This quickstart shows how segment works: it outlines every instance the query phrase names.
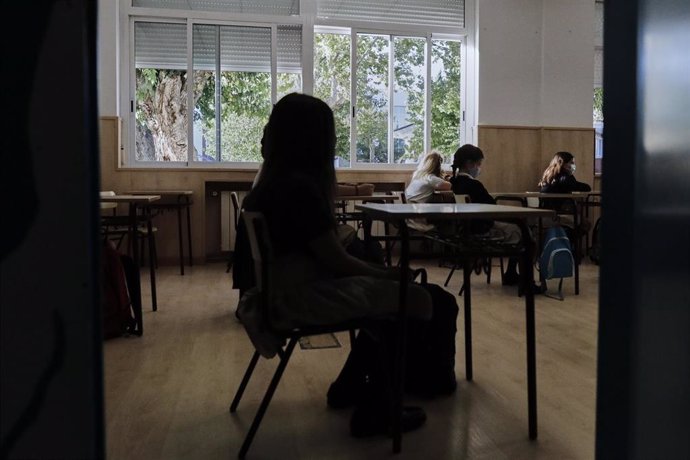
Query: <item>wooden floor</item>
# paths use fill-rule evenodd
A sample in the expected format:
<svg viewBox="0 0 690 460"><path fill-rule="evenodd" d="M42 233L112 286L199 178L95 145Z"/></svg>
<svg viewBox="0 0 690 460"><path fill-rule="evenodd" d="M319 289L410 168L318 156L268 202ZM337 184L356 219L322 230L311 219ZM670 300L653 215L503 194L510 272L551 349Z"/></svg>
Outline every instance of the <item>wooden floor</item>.
<svg viewBox="0 0 690 460"><path fill-rule="evenodd" d="M350 347L346 336L341 337L342 349L296 350L247 458L264 459L589 459L594 457L596 357L598 302L598 267L586 264L581 267L581 295L574 296L572 279L565 280L565 302L539 296L536 303L539 440L528 441L525 373L524 305L515 288L503 287L496 280L487 286L484 277L473 276L474 382L465 381L462 311L458 319L456 369L459 385L456 394L431 401L406 400L406 404L421 404L429 414L425 427L403 436L403 453L394 457L388 437L357 439L349 437L349 412L327 409L325 396L329 383L336 377ZM109 459L234 459L277 361L261 360L236 415L227 410L253 350L234 314L237 297L223 263L189 267L181 277L176 267L160 267L158 282L158 312L151 312L147 286L144 282L145 336L108 340L104 345L107 453ZM424 260L415 265L428 267L431 282L442 284L448 271ZM457 273L448 288L457 293L462 274Z"/></svg>

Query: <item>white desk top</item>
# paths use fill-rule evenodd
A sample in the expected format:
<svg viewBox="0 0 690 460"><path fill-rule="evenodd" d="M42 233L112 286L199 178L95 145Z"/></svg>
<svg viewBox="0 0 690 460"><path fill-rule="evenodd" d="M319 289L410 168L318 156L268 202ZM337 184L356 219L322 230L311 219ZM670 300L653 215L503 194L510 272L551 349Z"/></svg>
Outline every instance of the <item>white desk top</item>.
<svg viewBox="0 0 690 460"><path fill-rule="evenodd" d="M193 195L193 190L136 190L134 191L128 191L125 193L132 195L156 195L166 196L189 195Z"/></svg>
<svg viewBox="0 0 690 460"><path fill-rule="evenodd" d="M585 199L591 195L600 195L600 192L583 192L561 193L549 193L526 191L528 192L491 192L490 194L494 197L500 196L503 197L510 197L525 198L529 197L546 198L567 198L579 200Z"/></svg>
<svg viewBox="0 0 690 460"><path fill-rule="evenodd" d="M114 195L112 196L101 196L99 200L103 203L150 203L161 199L160 195Z"/></svg>
<svg viewBox="0 0 690 460"><path fill-rule="evenodd" d="M333 201L383 201L390 202L398 200L400 198L399 195L374 194L372 195L351 195L335 196Z"/></svg>
<svg viewBox="0 0 690 460"><path fill-rule="evenodd" d="M554 216L555 212L551 210L499 205L480 204L466 203L468 204L448 203L391 204L371 204L357 204L354 208L366 212L375 218L386 220L395 220L413 218L454 219L517 219Z"/></svg>

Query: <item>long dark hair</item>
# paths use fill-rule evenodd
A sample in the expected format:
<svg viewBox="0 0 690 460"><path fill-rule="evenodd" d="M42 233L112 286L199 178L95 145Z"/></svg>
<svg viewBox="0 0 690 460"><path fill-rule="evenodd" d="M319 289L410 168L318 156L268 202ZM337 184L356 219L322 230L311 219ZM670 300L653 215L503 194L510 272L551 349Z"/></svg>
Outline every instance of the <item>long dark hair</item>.
<svg viewBox="0 0 690 460"><path fill-rule="evenodd" d="M260 176L255 187L256 193L266 193L277 178L299 175L306 176L322 192L328 203L332 205L335 192L336 177L334 165L335 145L336 141L334 117L331 109L326 103L315 97L298 93L291 93L281 98L274 107L264 131L262 142L262 153L264 160Z"/></svg>
<svg viewBox="0 0 690 460"><path fill-rule="evenodd" d="M564 171L563 166L573 160L574 156L570 152L560 151L556 153L548 166L545 170L538 186L543 187L552 184L559 175Z"/></svg>

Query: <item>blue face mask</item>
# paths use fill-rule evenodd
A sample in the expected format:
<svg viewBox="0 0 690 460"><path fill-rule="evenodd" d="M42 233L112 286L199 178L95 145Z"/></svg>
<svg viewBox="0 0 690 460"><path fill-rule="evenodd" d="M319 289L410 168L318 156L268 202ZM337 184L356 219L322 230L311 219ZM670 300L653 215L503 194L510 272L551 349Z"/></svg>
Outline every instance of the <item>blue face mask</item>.
<svg viewBox="0 0 690 460"><path fill-rule="evenodd" d="M481 167L477 166L476 166L468 171L468 172L473 178L477 178L480 175L481 171Z"/></svg>

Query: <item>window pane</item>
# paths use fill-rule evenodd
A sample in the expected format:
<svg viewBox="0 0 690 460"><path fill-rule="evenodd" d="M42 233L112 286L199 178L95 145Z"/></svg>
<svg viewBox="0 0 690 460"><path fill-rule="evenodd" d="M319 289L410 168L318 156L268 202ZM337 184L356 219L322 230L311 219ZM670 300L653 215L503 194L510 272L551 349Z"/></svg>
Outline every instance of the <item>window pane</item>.
<svg viewBox="0 0 690 460"><path fill-rule="evenodd" d="M456 41L432 40L431 75L431 147L437 150L444 155L446 161L450 161L452 155L459 146L461 135L461 101L460 97L461 83L461 56L460 49L461 43Z"/></svg>
<svg viewBox="0 0 690 460"><path fill-rule="evenodd" d="M194 106L193 125L193 134L194 156L196 161L218 161L219 159L216 143L217 138L216 131L216 76L217 44L219 36L219 30L217 26L203 25L194 25L193 32Z"/></svg>
<svg viewBox="0 0 690 460"><path fill-rule="evenodd" d="M425 83L425 50L426 40L422 38L407 38L395 37L394 42L394 73L393 141L394 145L394 156L393 161L397 163L406 162L416 162L424 151Z"/></svg>
<svg viewBox="0 0 690 460"><path fill-rule="evenodd" d="M135 46L135 157L136 161L187 161L187 85L186 62L186 26L182 24L152 23L138 22L134 24Z"/></svg>
<svg viewBox="0 0 690 460"><path fill-rule="evenodd" d="M327 103L333 111L335 119L337 140L336 147L336 166L345 167L350 165L350 108L351 104L350 97L350 80L351 76L350 65L350 36L341 34L314 33L314 95Z"/></svg>
<svg viewBox="0 0 690 460"><path fill-rule="evenodd" d="M302 66L301 62L302 54L302 30L300 25L282 25L277 27L277 100L292 92L302 92Z"/></svg>
<svg viewBox="0 0 690 460"><path fill-rule="evenodd" d="M261 161L260 150L260 139L271 108L270 97L271 78L270 73L270 55L271 31L267 28L227 26L195 25L193 34L194 52L193 56L195 81L194 86L195 107L194 120L194 149L197 161ZM216 68L221 68L218 76Z"/></svg>
<svg viewBox="0 0 690 460"><path fill-rule="evenodd" d="M356 72L356 89L357 93L356 116L357 123L356 160L360 162L373 163L388 163L388 157L389 70L388 72L390 43L388 37L375 35L359 34L357 40L357 50L358 62Z"/></svg>
<svg viewBox="0 0 690 460"><path fill-rule="evenodd" d="M593 125L595 129L595 149L594 168L595 174L601 174L602 170L601 166L602 162L604 145L603 144L604 117L603 114L603 88L599 87L594 88L593 119Z"/></svg>

